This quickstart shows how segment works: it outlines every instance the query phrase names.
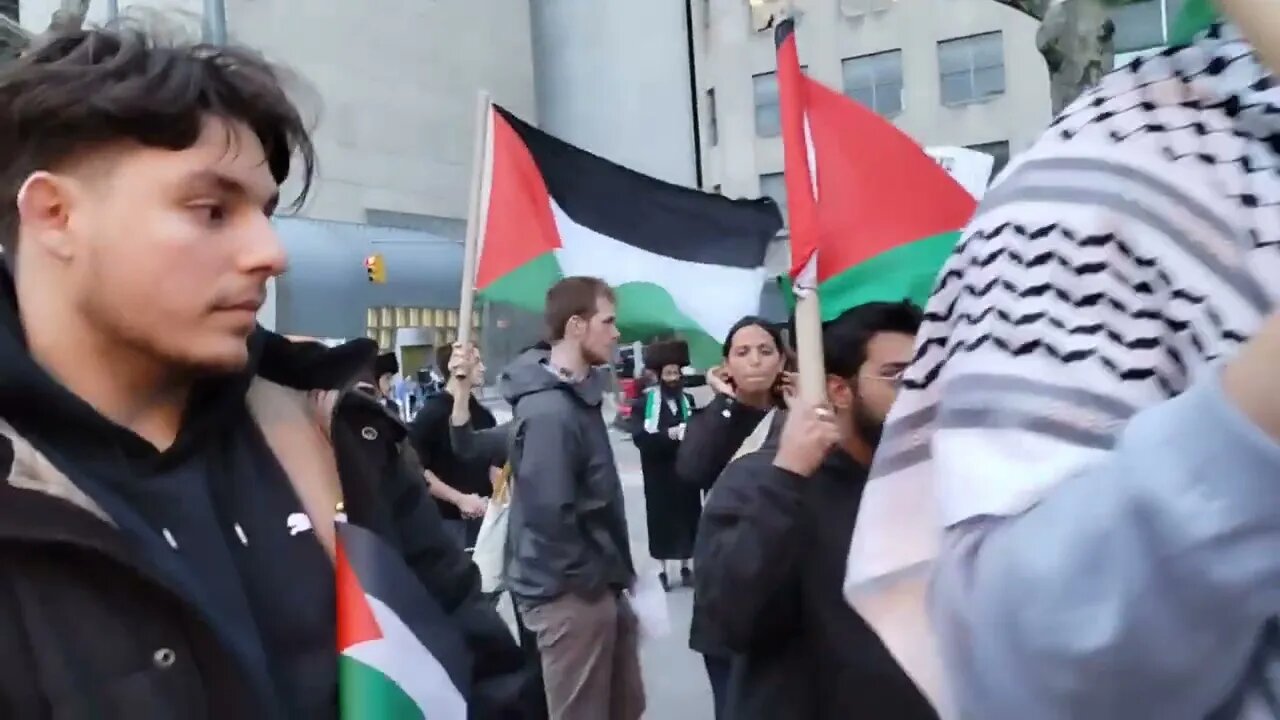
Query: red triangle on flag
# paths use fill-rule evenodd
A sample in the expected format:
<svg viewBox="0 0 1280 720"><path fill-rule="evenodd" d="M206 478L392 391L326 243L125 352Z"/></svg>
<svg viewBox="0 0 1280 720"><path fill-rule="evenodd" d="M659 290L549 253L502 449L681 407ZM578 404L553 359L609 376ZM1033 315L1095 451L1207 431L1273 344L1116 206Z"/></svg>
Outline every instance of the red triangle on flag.
<svg viewBox="0 0 1280 720"><path fill-rule="evenodd" d="M383 635L380 627L368 603L365 592L356 573L348 561L341 538L336 541L335 567L337 621L337 649L340 654L350 647L365 642L381 639Z"/></svg>
<svg viewBox="0 0 1280 720"><path fill-rule="evenodd" d="M935 160L927 154L914 140L878 114L806 77L807 114L814 150L818 191L818 279L820 283L884 252L912 242L962 228L974 214L977 201Z"/></svg>
<svg viewBox="0 0 1280 720"><path fill-rule="evenodd" d="M483 248L479 256L475 284L477 289L482 291L495 281L540 256L558 249L562 245L551 208L549 191L537 165L520 135L507 120L503 111L493 106L490 111L492 147L489 156L489 181Z"/></svg>
<svg viewBox="0 0 1280 720"><path fill-rule="evenodd" d="M792 251L792 277L797 277L817 252L816 280L819 284L889 250L964 227L976 208L976 200L909 136L873 111L807 77L799 65L793 19L785 19L776 28L778 78Z"/></svg>

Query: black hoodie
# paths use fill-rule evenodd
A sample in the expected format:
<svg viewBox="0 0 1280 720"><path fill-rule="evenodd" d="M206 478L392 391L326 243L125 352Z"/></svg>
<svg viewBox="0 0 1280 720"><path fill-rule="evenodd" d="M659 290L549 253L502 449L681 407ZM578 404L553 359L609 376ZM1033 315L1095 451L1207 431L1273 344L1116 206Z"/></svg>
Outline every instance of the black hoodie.
<svg viewBox="0 0 1280 720"><path fill-rule="evenodd" d="M250 362L242 372L205 380L196 387L176 441L164 452L107 419L55 381L30 358L16 312L9 273L0 271L0 417L110 516L135 564L143 573L155 576L204 621L253 689L256 717L334 718L336 711L335 603L332 565L311 530L300 502L245 406L245 394L255 375L297 388L341 388L358 375L377 349L366 340L336 350L294 343L260 329L249 340ZM392 539L423 552L444 553L415 559L432 570L459 574L424 577L431 591L446 590L443 604L459 615L472 599L479 605L478 584L459 548L422 547L435 542L439 519L433 527L421 527ZM505 656L503 673L518 668L520 657L490 610L473 617L463 634L485 637L486 650ZM386 515L411 514L416 523L426 492L418 482L410 508L386 508ZM397 423L387 415L385 435L392 436ZM14 659L0 655L0 669Z"/></svg>

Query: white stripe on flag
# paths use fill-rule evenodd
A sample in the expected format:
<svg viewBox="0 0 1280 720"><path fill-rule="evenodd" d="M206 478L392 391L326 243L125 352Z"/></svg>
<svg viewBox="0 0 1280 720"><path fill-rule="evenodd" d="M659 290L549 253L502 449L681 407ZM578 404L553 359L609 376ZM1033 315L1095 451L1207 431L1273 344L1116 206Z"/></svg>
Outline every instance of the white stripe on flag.
<svg viewBox="0 0 1280 720"><path fill-rule="evenodd" d="M671 296L679 310L713 338L722 341L729 330L742 316L758 314L761 292L766 278L765 267L745 268L689 262L648 251L607 236L576 222L552 199L551 206L562 244L556 255L564 276L583 275L597 277L614 287L631 282L651 283L664 288Z"/></svg>
<svg viewBox="0 0 1280 720"><path fill-rule="evenodd" d="M818 250L816 246L806 260L805 264L793 282L793 292L798 297L804 297L817 288L817 260ZM804 115L804 136L806 156L810 182L816 210L816 205L819 199L818 180L818 168L811 126L806 108Z"/></svg>
<svg viewBox="0 0 1280 720"><path fill-rule="evenodd" d="M345 654L384 674L405 692L431 720L467 720L467 704L442 665L421 643L416 636L401 620L395 612L376 597L366 594L368 604L383 635L381 639L358 643L346 649Z"/></svg>

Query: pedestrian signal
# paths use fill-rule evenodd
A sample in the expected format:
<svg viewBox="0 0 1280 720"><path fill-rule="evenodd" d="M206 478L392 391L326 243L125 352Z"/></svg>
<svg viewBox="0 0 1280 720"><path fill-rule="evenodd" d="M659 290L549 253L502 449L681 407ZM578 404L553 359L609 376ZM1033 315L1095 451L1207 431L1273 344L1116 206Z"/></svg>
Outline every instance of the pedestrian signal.
<svg viewBox="0 0 1280 720"><path fill-rule="evenodd" d="M382 254L372 254L365 259L365 265L369 282L378 284L382 284L386 282L386 270Z"/></svg>

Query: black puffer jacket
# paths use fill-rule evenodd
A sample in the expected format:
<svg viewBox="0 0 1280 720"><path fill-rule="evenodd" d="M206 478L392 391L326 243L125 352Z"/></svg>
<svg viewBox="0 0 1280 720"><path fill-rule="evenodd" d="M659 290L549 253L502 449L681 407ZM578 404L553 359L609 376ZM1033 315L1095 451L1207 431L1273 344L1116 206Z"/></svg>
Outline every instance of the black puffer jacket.
<svg viewBox="0 0 1280 720"><path fill-rule="evenodd" d="M27 355L8 291L0 294L0 718L7 720L149 720L296 717L281 706L278 675L288 672L294 687L315 688L320 712L307 718L336 717L336 669L336 639L309 638L317 653L296 669L245 663L204 597L192 591L169 561L149 555L130 542L99 491L106 468L128 455L135 463L154 448L107 421L52 380ZM522 659L509 633L479 591L478 575L466 555L445 533L419 474L407 468L398 448L405 429L373 400L355 390L340 399L331 436L350 520L377 533L402 554L412 571L446 610L471 651L472 718L517 718ZM319 345L297 345L261 330L249 342L257 376L298 389L346 387L377 351L363 341L331 351ZM171 451L182 452L185 443L200 444L227 422L250 422L243 398L254 371L202 387L200 418L186 425ZM333 606L332 570L327 578L298 587L297 595L279 600L294 607ZM280 555L277 572L292 572L293 556ZM279 518L281 545L290 534ZM252 497L252 476L240 485Z"/></svg>

